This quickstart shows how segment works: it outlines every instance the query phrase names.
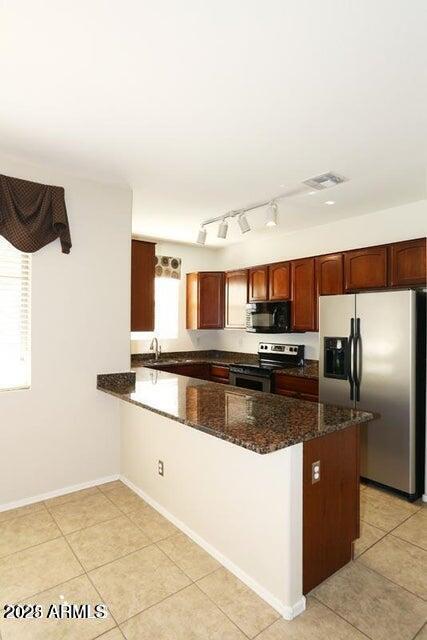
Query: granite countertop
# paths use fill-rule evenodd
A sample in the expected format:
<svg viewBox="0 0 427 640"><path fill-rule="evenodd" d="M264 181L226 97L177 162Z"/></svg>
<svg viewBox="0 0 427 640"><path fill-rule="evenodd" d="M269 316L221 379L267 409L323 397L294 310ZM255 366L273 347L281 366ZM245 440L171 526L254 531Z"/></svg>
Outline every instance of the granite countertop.
<svg viewBox="0 0 427 640"><path fill-rule="evenodd" d="M375 416L371 413L325 404L312 402L205 381L146 367L138 367L134 372L98 375L97 388L122 400L145 408L216 437L261 454L266 454L357 424L373 420Z"/></svg>
<svg viewBox="0 0 427 640"><path fill-rule="evenodd" d="M189 364L202 363L223 365L228 366L231 364L258 364L258 355L256 354L211 350L203 351L176 352L162 353L156 361L151 353L135 354L131 356L132 367L145 366L164 366L176 364ZM295 376L313 378L318 379L318 361L306 359L303 367L289 367L279 368L275 370L278 373Z"/></svg>

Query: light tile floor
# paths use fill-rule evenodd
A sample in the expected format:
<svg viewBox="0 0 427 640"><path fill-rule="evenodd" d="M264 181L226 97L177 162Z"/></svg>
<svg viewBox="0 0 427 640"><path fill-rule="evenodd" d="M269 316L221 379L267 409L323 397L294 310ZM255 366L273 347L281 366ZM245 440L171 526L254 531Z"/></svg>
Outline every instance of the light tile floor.
<svg viewBox="0 0 427 640"><path fill-rule="evenodd" d="M6 602L53 603L107 603L109 610L108 619L74 620L0 620L0 640L181 640L243 640L247 638L262 640L384 640L427 640L427 505L412 505L390 494L368 487L361 488L361 537L355 547L355 560L315 589L307 598L307 610L293 621L285 621L268 605L203 550L124 485L118 481L0 514L0 610Z"/></svg>

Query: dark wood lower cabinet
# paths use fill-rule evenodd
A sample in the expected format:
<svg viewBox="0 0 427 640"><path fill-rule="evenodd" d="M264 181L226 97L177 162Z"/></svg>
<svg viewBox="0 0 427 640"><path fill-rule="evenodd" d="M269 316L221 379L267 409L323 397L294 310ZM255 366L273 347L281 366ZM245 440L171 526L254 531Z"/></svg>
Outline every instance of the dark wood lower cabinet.
<svg viewBox="0 0 427 640"><path fill-rule="evenodd" d="M229 380L229 369L227 366L219 365L215 365L207 363L189 363L163 364L160 362L153 365L149 365L153 368L168 372L199 379L228 384Z"/></svg>
<svg viewBox="0 0 427 640"><path fill-rule="evenodd" d="M307 593L351 560L353 555L353 543L359 536L359 485L360 469L359 452L360 442L359 425L355 426L305 442L303 446L303 594ZM312 465L320 461L320 477L318 481L312 482Z"/></svg>
<svg viewBox="0 0 427 640"><path fill-rule="evenodd" d="M219 382L225 384L229 384L229 368L225 366L220 365L216 365L210 364L210 380L215 382Z"/></svg>
<svg viewBox="0 0 427 640"><path fill-rule="evenodd" d="M317 402L318 400L318 379L312 378L301 377L278 373L275 373L273 385L274 391L277 394L290 397Z"/></svg>

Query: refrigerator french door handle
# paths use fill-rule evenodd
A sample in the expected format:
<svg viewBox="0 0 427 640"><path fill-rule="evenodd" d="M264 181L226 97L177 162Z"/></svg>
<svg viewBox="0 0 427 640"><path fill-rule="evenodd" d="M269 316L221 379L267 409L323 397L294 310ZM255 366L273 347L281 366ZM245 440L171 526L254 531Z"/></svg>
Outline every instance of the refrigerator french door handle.
<svg viewBox="0 0 427 640"><path fill-rule="evenodd" d="M354 350L354 318L351 318L350 328L350 332L348 344L347 374L350 387L350 399L354 401L354 380L353 376L352 365Z"/></svg>
<svg viewBox="0 0 427 640"><path fill-rule="evenodd" d="M355 388L355 397L356 401L360 401L360 393L359 360L359 352L361 336L360 331L360 318L356 318L356 326L354 339L353 362L353 373Z"/></svg>

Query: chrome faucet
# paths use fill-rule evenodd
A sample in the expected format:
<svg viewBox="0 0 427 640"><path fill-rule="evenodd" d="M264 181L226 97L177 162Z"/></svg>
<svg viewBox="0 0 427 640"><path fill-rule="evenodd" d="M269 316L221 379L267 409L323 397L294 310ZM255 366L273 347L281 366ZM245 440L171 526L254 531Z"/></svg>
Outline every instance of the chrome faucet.
<svg viewBox="0 0 427 640"><path fill-rule="evenodd" d="M154 351L155 356L155 360L158 360L159 356L161 353L161 347L159 344L157 337L153 337L149 349L150 351Z"/></svg>

